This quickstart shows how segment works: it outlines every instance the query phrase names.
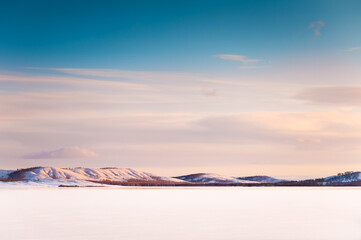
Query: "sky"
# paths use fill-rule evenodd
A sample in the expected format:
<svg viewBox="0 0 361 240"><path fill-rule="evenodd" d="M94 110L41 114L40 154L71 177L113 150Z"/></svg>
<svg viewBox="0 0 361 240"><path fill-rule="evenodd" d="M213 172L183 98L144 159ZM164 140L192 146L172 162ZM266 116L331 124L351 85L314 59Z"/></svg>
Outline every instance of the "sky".
<svg viewBox="0 0 361 240"><path fill-rule="evenodd" d="M0 1L0 168L9 169L36 166L77 167L129 167L169 176L200 172L212 172L234 176L257 175L265 174L278 177L299 178L326 176L349 170L361 170L361 17L361 1L284 0L222 1L105 1L19 1Z"/></svg>

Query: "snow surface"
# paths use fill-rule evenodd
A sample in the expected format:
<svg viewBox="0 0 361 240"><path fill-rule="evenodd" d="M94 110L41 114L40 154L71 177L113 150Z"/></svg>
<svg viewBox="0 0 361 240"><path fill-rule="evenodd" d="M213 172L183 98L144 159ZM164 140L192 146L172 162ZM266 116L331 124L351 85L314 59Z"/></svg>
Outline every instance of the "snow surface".
<svg viewBox="0 0 361 240"><path fill-rule="evenodd" d="M57 187L61 185L71 186L88 187L94 187L92 186L100 187L107 186L105 185L82 180L58 180L52 179L54 180L49 180L29 181L21 181L1 182L0 180L0 188L9 188L36 187Z"/></svg>
<svg viewBox="0 0 361 240"><path fill-rule="evenodd" d="M0 214L0 240L7 240L361 240L360 218L361 214L360 202L361 194L360 188L317 188L297 187L275 188L231 188L227 187L207 188L198 187L188 188L155 188L151 189L137 188L117 191L112 188L70 188L64 189L44 187L30 190L17 188L0 190L1 195Z"/></svg>

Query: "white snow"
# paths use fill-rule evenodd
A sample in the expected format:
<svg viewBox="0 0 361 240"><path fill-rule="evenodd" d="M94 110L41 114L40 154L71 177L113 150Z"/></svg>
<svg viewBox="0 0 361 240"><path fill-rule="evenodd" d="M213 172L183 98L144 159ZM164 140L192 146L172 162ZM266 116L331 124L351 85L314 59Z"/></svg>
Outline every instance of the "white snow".
<svg viewBox="0 0 361 240"><path fill-rule="evenodd" d="M15 188L30 187L58 187L59 185L74 186L84 187L87 186L98 186L96 187L103 186L107 186L107 185L95 183L87 181L81 180L57 180L53 179L55 180L48 180L28 181L19 181L1 182L0 180L0 188L10 188L17 187Z"/></svg>
<svg viewBox="0 0 361 240"><path fill-rule="evenodd" d="M361 214L360 203L361 193L360 188L313 188L302 187L268 188L203 188L199 187L189 188L155 188L149 189L139 188L116 191L112 188L100 188L63 189L46 187L29 190L25 188L1 189L0 220L0 239L5 240L184 240L239 240L361 240L360 218Z"/></svg>

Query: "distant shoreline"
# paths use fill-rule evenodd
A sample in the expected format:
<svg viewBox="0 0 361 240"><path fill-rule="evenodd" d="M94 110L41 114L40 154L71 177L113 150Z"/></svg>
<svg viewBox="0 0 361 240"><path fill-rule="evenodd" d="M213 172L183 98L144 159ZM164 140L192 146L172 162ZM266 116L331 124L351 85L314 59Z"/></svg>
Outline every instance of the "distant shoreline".
<svg viewBox="0 0 361 240"><path fill-rule="evenodd" d="M104 186L153 187L348 187L361 186L361 172L356 172L350 171L327 177L321 178L302 180L295 180L279 179L268 176L260 175L241 177L234 177L222 175L214 173L196 173L187 175L172 177L166 177L130 168L117 168L113 167L101 168L82 168L84 167L72 168L40 167L27 168L14 170L0 170L0 183L7 185L32 186L74 187L100 187Z"/></svg>
<svg viewBox="0 0 361 240"><path fill-rule="evenodd" d="M318 181L312 182L306 182L302 181L300 182L294 181L290 182L268 183L209 183L171 183L161 182L143 181L145 182L139 181L130 181L126 182L114 181L89 181L91 182L103 184L107 185L130 186L140 186L145 187L149 186L180 187L338 187L357 186L361 186L361 181L345 183L334 183L316 182Z"/></svg>

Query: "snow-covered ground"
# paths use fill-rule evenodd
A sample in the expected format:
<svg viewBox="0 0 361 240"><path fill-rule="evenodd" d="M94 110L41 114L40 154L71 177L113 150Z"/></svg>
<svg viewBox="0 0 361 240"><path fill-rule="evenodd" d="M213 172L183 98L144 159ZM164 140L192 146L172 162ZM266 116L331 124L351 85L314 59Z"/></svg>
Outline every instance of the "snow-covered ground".
<svg viewBox="0 0 361 240"><path fill-rule="evenodd" d="M50 180L46 179L47 180L26 181L19 181L1 182L0 180L0 189L9 188L14 188L33 187L40 188L53 187L57 187L61 185L71 186L88 187L100 187L107 186L107 185L95 183L87 181L81 180L60 180L54 179Z"/></svg>
<svg viewBox="0 0 361 240"><path fill-rule="evenodd" d="M305 188L301 187L273 188L203 188L199 187L187 188L136 188L119 187L115 188L36 188L31 190L23 189L1 189L0 208L0 240L116 240L194 240L318 240L361 240L360 220L361 212L360 200L361 192L359 188Z"/></svg>

